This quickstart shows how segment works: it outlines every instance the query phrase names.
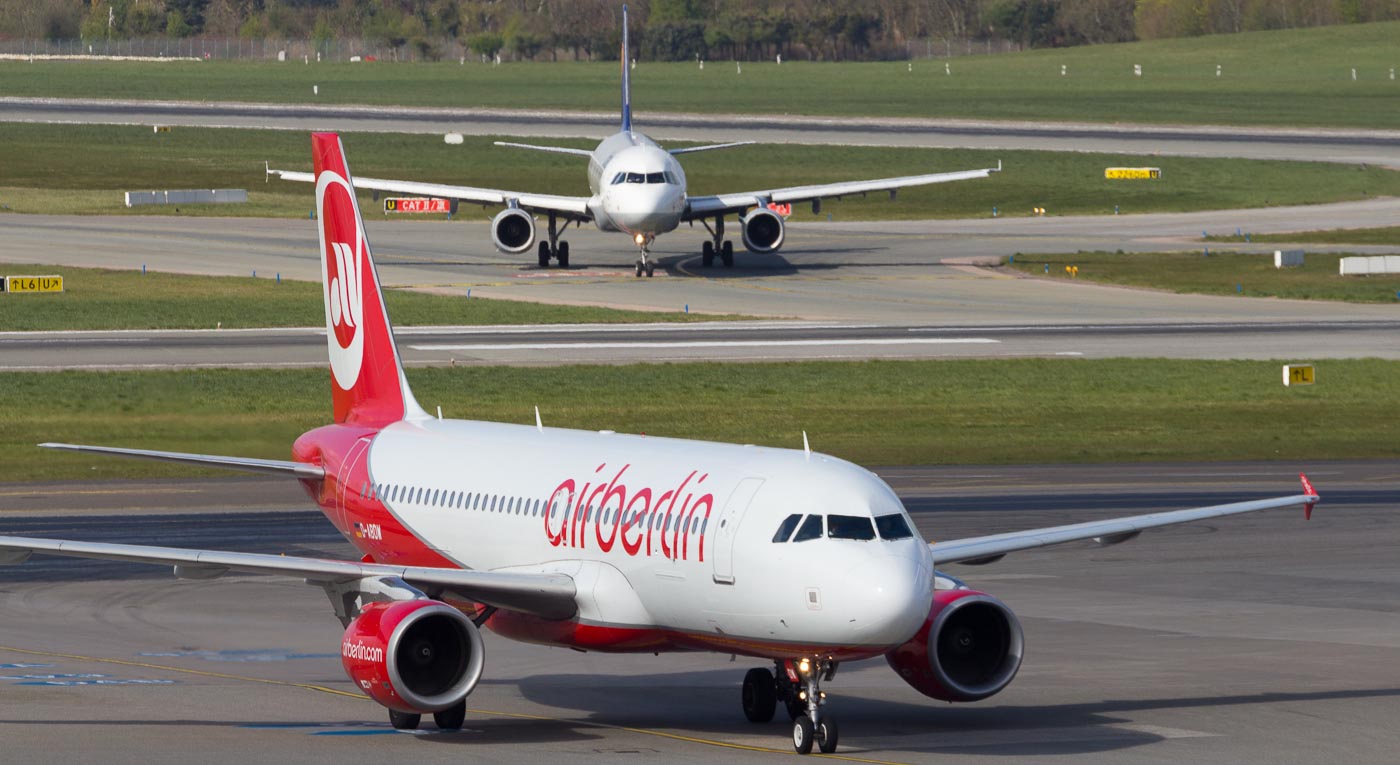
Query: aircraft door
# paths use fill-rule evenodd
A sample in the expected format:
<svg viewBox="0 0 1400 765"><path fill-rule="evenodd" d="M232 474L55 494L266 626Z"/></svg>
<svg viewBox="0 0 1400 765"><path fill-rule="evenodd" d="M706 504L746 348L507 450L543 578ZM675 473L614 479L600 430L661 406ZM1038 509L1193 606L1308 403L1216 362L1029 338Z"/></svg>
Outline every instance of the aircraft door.
<svg viewBox="0 0 1400 765"><path fill-rule="evenodd" d="M716 583L727 584L734 584L733 565L733 547L746 510L758 490L765 481L761 478L747 478L740 481L727 500L720 515L714 533L714 565L713 578Z"/></svg>
<svg viewBox="0 0 1400 765"><path fill-rule="evenodd" d="M330 519L337 528L349 531L352 522L347 518L346 507L349 493L359 491L361 475L367 477L367 466L363 465L371 440L370 438L361 438L350 449L339 473L342 480L337 483L335 508Z"/></svg>

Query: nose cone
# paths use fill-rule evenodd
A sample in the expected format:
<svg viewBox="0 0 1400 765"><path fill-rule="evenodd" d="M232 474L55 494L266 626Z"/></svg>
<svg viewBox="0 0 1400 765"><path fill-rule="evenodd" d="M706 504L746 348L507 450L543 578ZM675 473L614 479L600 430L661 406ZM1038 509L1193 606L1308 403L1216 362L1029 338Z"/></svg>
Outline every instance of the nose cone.
<svg viewBox="0 0 1400 765"><path fill-rule="evenodd" d="M678 226L680 214L684 206L684 195L682 189L664 184L625 184L613 188L607 198L607 214L619 228L630 233L660 234L673 230Z"/></svg>
<svg viewBox="0 0 1400 765"><path fill-rule="evenodd" d="M857 566L845 580L849 601L843 611L860 644L896 646L903 643L916 633L927 617L932 602L933 590L932 572L923 561L911 557L883 555Z"/></svg>

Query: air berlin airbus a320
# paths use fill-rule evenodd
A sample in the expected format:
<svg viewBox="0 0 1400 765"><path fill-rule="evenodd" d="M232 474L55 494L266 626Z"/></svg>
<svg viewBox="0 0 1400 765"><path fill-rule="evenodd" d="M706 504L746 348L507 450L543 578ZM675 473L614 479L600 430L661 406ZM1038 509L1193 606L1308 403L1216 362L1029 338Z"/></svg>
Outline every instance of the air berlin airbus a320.
<svg viewBox="0 0 1400 765"><path fill-rule="evenodd" d="M344 670L360 689L387 708L394 727L413 728L430 712L439 728L459 728L483 668L482 628L536 644L609 652L707 651L751 657L774 667L749 669L742 683L742 711L752 722L770 721L781 702L793 719L792 742L797 752L836 751L838 728L821 688L845 661L884 656L900 677L930 698L970 702L994 695L1011 682L1021 663L1024 634L1006 605L935 570L935 563L987 563L1015 551L1086 538L1108 545L1129 540L1147 528L1319 501L1305 477L1298 495L927 544L919 538L897 495L874 474L851 463L813 452L429 417L415 400L399 360L340 139L333 133L312 136L334 421L296 439L290 462L56 443L43 446L284 475L298 479L334 526L364 555L360 562L0 536L0 562L19 563L36 553L172 565L180 578L206 579L232 571L289 576L323 587L345 629L340 645Z"/></svg>

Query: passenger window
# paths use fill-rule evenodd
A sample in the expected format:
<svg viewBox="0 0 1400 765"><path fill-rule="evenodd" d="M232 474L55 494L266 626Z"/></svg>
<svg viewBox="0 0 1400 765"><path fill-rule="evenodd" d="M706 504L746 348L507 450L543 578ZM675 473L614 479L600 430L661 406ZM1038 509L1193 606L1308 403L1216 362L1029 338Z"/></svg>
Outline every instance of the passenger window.
<svg viewBox="0 0 1400 765"><path fill-rule="evenodd" d="M831 515L827 518L828 538L867 541L875 539L875 530L870 518L859 516Z"/></svg>
<svg viewBox="0 0 1400 765"><path fill-rule="evenodd" d="M629 172L627 175L626 182L630 184L640 184L645 182L645 176L641 173Z"/></svg>
<svg viewBox="0 0 1400 765"><path fill-rule="evenodd" d="M787 542L803 516L800 514L794 514L789 516L781 523L779 528L772 539L772 543L782 543Z"/></svg>
<svg viewBox="0 0 1400 765"><path fill-rule="evenodd" d="M889 540L894 540L914 537L904 516L897 513L875 517L875 524L882 539Z"/></svg>
<svg viewBox="0 0 1400 765"><path fill-rule="evenodd" d="M818 515L809 515L800 527L792 540L794 542L802 542L821 538L823 533L823 527L822 516Z"/></svg>
<svg viewBox="0 0 1400 765"><path fill-rule="evenodd" d="M662 184L666 182L665 175L663 172L657 172L647 174L646 182L649 184Z"/></svg>

